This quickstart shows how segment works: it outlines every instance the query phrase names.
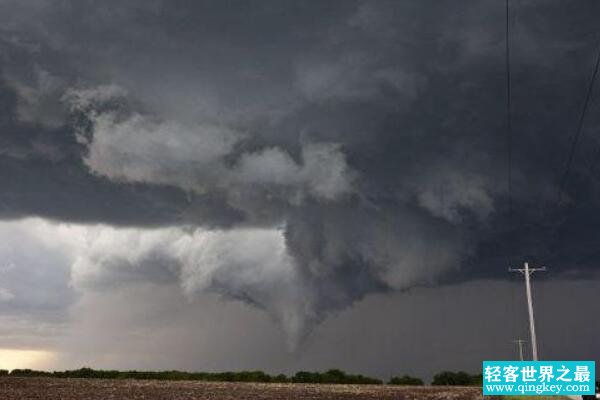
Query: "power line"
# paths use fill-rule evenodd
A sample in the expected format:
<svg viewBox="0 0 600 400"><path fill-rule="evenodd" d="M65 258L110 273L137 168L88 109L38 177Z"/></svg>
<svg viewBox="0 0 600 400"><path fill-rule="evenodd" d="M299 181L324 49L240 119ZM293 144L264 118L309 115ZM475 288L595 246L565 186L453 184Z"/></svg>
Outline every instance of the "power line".
<svg viewBox="0 0 600 400"><path fill-rule="evenodd" d="M508 264L511 265L513 263L514 247L512 231L514 228L513 211L512 190L512 116L511 93L510 35L510 15L509 0L505 0L505 46L506 100L506 134L507 164L507 191L508 213L507 217L509 233L508 252ZM517 323L515 315L516 305L516 285L511 285L512 291L511 314L513 315L512 324L513 335L517 337Z"/></svg>
<svg viewBox="0 0 600 400"><path fill-rule="evenodd" d="M565 186L572 164L577 145L581 135L586 113L593 91L594 84L600 64L600 46L599 46L594 69L587 92L584 104L578 123L577 129L572 141L567 163L559 184L558 201L559 205L562 201L563 193Z"/></svg>
<svg viewBox="0 0 600 400"><path fill-rule="evenodd" d="M508 201L508 205L509 221L511 221L512 211L512 121L511 98L511 84L510 65L509 18L509 0L506 0L506 24L505 28L506 66L506 131L507 153L507 179Z"/></svg>

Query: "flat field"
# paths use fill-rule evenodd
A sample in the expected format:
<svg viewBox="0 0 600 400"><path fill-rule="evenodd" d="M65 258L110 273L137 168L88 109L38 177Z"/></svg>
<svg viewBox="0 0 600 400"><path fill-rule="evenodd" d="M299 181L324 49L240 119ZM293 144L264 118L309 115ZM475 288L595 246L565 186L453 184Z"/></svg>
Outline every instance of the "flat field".
<svg viewBox="0 0 600 400"><path fill-rule="evenodd" d="M443 399L468 400L483 399L480 388L474 387L401 387L382 385L333 385L238 383L175 381L160 381L38 378L7 378L0 378L0 399L5 400L175 400L302 400L344 400L349 399L388 400L432 400Z"/></svg>

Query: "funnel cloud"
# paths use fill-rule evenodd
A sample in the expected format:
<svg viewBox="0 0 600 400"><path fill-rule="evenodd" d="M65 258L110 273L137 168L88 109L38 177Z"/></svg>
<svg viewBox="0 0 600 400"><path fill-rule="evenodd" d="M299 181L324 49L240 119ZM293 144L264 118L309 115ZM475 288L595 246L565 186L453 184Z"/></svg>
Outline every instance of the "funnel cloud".
<svg viewBox="0 0 600 400"><path fill-rule="evenodd" d="M241 308L231 311L269 320L287 349L297 355L319 340L319 332L365 302L372 304L413 292L446 293L448 286L505 285L507 267L526 261L550 266L555 282L584 281L597 287L600 189L596 172L598 111L593 100L562 195L558 188L598 45L594 32L600 5L593 1L515 2L511 15L513 119L510 200L507 163L504 4L489 2L413 1L241 2L134 0L123 2L0 0L0 236L17 234L48 257L38 263L8 246L0 250L0 313L18 309L56 330L56 341L66 340L60 332L95 306L112 308L101 296L127 296L127 288L150 298L154 286L166 304L179 304L171 290L187 302L182 309L208 298ZM31 271L26 279L11 272L25 263ZM43 283L34 278L38 272L52 276ZM420 313L417 305L413 314L404 306L407 320ZM283 356L271 366L288 367ZM28 293L35 287L41 300Z"/></svg>

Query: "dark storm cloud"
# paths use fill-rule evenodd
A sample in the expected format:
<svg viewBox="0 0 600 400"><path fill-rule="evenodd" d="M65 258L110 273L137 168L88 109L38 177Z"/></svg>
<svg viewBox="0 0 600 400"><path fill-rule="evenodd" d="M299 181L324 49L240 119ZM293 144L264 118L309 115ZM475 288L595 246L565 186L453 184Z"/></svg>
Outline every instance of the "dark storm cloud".
<svg viewBox="0 0 600 400"><path fill-rule="evenodd" d="M29 215L39 215L61 220L89 222L107 222L117 224L152 225L190 221L199 218L209 225L225 226L239 219L239 213L221 204L218 195L208 195L194 201L184 194L169 187L156 187L137 185L116 185L106 179L92 175L82 162L81 155L84 149L76 140L73 130L68 127L67 113L61 100L62 92L54 93L54 107L62 107L63 116L58 127L53 120L50 126L36 119L38 115L31 115L31 120L22 121L18 109L17 95L5 81L0 87L0 102L3 111L0 120L2 131L0 139L0 174L4 192L0 196L0 214L4 218L16 218Z"/></svg>
<svg viewBox="0 0 600 400"><path fill-rule="evenodd" d="M528 258L551 265L557 276L572 270L580 277L592 274L598 239L595 216L599 199L597 178L588 174L596 149L597 108L593 102L560 205L557 187L593 64L596 45L595 21L600 12L598 2L520 2L512 8L513 127L513 216L508 215L505 120L504 5L490 2L250 2L144 1L117 2L65 1L57 2L0 0L2 93L1 211L4 218L38 215L62 220L127 225L182 225L213 228L252 227L282 228L292 268L258 281L240 279L243 263L238 258L222 263L209 282L198 285L264 308L298 338L332 311L343 309L370 293L473 278L504 276L507 264ZM184 254L170 248L156 252L143 248L135 262L103 259L97 263L121 277L117 264L135 271L152 256L179 271L198 273ZM299 290L288 297L277 290L277 278ZM292 311L279 309L278 296L293 304ZM260 261L247 268L254 272Z"/></svg>

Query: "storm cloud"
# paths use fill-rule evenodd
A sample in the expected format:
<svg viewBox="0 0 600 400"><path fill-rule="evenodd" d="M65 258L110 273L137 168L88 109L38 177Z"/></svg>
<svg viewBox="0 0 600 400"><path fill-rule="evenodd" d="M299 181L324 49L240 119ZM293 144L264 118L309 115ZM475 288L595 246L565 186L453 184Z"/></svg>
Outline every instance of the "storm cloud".
<svg viewBox="0 0 600 400"><path fill-rule="evenodd" d="M596 183L598 108L593 101L562 194L559 183L591 73L597 45L596 21L600 6L597 2L536 1L516 2L511 9L513 120L511 213L508 206L504 4L493 2L411 1L245 2L152 1L104 2L82 1L0 0L0 217L32 234L34 247L43 237L68 238L51 261L59 265L48 282L63 281L44 288L57 294L55 301L67 308L94 293L144 283L178 288L189 300L212 293L262 309L284 331L289 349L296 349L317 325L369 296L476 280L506 279L506 268L526 260L549 265L557 279L589 279L597 285L600 192ZM26 283L9 279L0 284L0 303L32 307L14 291ZM1 253L6 265L38 264L7 251Z"/></svg>

